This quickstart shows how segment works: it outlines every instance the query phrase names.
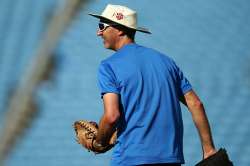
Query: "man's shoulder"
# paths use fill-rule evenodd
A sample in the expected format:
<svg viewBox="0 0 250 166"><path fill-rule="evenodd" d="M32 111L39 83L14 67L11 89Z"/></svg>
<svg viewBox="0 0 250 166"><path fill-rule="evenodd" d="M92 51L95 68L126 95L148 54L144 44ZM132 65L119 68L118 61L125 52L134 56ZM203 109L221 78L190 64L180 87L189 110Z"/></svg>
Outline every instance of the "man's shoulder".
<svg viewBox="0 0 250 166"><path fill-rule="evenodd" d="M169 54L163 53L162 51L156 50L158 49L143 46L142 47L144 51L143 52L153 55L155 57L156 57L162 61L163 61L167 62L172 63L174 62L173 58L168 55Z"/></svg>
<svg viewBox="0 0 250 166"><path fill-rule="evenodd" d="M154 48L152 48L145 46L137 44L133 43L135 44L130 44L124 47L111 55L105 59L100 62L106 64L112 63L116 61L123 61L124 63L124 59L122 58L128 59L132 57L133 57L133 55L139 56L137 55L142 55L142 57L145 57L147 55L151 55L148 57L154 57L158 59L159 60L170 63L174 63L174 61L171 57L164 53Z"/></svg>
<svg viewBox="0 0 250 166"><path fill-rule="evenodd" d="M116 53L113 54L110 56L106 58L101 61L100 65L105 65L112 64L117 58L113 55Z"/></svg>
<svg viewBox="0 0 250 166"><path fill-rule="evenodd" d="M135 44L131 44L127 45L123 47L119 50L115 52L108 57L102 60L101 63L112 63L113 61L117 61L118 59L118 61L122 60L122 57L126 57L125 56L133 53L132 49L133 50L136 47Z"/></svg>

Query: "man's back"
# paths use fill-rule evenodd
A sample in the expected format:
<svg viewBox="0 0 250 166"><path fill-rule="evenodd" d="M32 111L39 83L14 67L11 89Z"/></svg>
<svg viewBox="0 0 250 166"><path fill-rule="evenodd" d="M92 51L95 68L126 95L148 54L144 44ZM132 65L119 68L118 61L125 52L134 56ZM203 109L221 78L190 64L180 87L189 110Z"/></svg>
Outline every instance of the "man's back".
<svg viewBox="0 0 250 166"><path fill-rule="evenodd" d="M128 44L120 49L113 55L102 62L100 66L99 75L99 81L102 93L111 92L119 94L121 103L122 116L119 121L119 127L118 142L114 149L113 158L111 163L114 165L133 165L147 163L183 163L184 161L182 149L183 127L181 115L181 111L179 101L179 97L191 89L191 86L182 73L172 60L166 56L154 50L140 46L136 44Z"/></svg>

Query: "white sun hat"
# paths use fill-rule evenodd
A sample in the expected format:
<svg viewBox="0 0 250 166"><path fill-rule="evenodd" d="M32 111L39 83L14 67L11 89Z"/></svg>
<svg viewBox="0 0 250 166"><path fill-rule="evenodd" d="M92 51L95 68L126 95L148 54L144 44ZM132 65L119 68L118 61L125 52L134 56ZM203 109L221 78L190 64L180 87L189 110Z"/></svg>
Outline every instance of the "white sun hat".
<svg viewBox="0 0 250 166"><path fill-rule="evenodd" d="M139 27L137 25L137 12L125 6L108 4L104 10L101 15L97 14L91 14L93 13L88 14L90 15L97 18L106 20L114 22L134 30L146 33L151 33L147 28Z"/></svg>

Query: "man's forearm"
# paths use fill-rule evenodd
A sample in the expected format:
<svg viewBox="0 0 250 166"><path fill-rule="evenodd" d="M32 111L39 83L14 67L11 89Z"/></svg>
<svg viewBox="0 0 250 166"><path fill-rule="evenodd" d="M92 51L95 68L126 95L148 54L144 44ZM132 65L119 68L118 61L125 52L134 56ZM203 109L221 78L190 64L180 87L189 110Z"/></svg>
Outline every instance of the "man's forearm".
<svg viewBox="0 0 250 166"><path fill-rule="evenodd" d="M199 98L194 91L190 91L184 95L185 100L187 104L187 106L192 115L193 120L198 131L200 138L204 154L204 157L210 155L210 151L215 151L215 149L212 137L211 131L207 117L205 111L204 107L202 103Z"/></svg>
<svg viewBox="0 0 250 166"><path fill-rule="evenodd" d="M104 146L109 144L109 141L112 136L113 132L114 134L115 128L115 124L117 123L109 123L106 117L104 116L106 115L103 115L100 121L99 125L98 132L96 140L96 142L101 144L104 145Z"/></svg>
<svg viewBox="0 0 250 166"><path fill-rule="evenodd" d="M198 130L200 137L202 145L204 151L207 152L212 148L214 148L214 145L212 137L211 130L209 124L204 108L202 104L201 105L195 108L191 108L196 110L190 111L193 112L192 115L194 122Z"/></svg>

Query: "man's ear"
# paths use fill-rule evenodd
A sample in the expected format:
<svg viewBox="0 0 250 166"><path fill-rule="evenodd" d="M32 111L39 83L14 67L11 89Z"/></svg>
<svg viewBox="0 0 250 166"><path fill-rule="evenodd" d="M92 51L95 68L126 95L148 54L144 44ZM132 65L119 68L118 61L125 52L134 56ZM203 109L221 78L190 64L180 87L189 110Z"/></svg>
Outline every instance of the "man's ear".
<svg viewBox="0 0 250 166"><path fill-rule="evenodd" d="M118 34L120 36L124 36L125 35L124 31L120 30L117 31L119 31Z"/></svg>

